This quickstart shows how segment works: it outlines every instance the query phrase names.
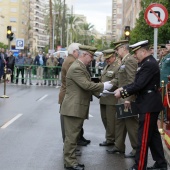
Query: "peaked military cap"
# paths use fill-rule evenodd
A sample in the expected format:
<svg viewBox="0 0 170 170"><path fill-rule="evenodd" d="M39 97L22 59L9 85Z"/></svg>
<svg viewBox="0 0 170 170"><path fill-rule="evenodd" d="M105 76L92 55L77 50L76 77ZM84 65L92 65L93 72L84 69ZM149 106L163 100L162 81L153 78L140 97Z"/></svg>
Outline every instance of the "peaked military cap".
<svg viewBox="0 0 170 170"><path fill-rule="evenodd" d="M166 45L165 44L161 44L159 45L161 49L167 48L166 47Z"/></svg>
<svg viewBox="0 0 170 170"><path fill-rule="evenodd" d="M149 48L150 50L155 48L154 47L152 44ZM158 44L157 49L160 49L162 47L159 45Z"/></svg>
<svg viewBox="0 0 170 170"><path fill-rule="evenodd" d="M115 46L114 50L115 49L116 49L121 46L125 44L128 44L130 42L127 40L123 40L113 43Z"/></svg>
<svg viewBox="0 0 170 170"><path fill-rule="evenodd" d="M128 47L132 48L133 53L134 52L139 49L143 47L148 46L148 40L143 40L145 41L141 41L132 45L131 45Z"/></svg>
<svg viewBox="0 0 170 170"><path fill-rule="evenodd" d="M104 59L107 59L111 57L115 52L116 51L112 49L108 49L101 52L104 54Z"/></svg>
<svg viewBox="0 0 170 170"><path fill-rule="evenodd" d="M97 48L92 46L82 45L80 45L79 48L79 50L82 50L87 52L93 55L94 55L94 54L97 50Z"/></svg>

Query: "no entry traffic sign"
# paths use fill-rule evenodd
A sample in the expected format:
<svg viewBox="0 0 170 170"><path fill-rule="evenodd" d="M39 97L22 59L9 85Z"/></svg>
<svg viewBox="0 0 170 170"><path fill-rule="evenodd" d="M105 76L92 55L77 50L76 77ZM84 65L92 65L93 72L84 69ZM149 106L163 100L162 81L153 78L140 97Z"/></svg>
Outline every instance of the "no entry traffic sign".
<svg viewBox="0 0 170 170"><path fill-rule="evenodd" d="M161 4L154 3L154 4L149 5L145 11L144 17L148 25L152 26L150 27L158 28L165 24L167 22L168 18L168 12L166 8Z"/></svg>

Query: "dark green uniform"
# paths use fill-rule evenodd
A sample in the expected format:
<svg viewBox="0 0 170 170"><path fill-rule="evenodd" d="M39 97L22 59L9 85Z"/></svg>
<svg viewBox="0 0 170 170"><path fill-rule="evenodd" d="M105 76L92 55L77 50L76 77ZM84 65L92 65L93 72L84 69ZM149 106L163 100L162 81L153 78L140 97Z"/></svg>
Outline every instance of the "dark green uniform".
<svg viewBox="0 0 170 170"><path fill-rule="evenodd" d="M167 78L170 74L170 53L168 54L161 60L160 65L160 77L161 75L160 81L164 80L165 84L166 85L168 81L168 78Z"/></svg>

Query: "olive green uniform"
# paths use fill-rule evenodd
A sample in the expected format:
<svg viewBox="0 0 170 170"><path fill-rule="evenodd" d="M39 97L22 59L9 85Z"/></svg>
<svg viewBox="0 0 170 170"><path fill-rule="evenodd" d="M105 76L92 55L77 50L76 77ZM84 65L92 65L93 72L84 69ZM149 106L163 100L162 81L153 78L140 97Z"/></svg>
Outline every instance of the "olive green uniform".
<svg viewBox="0 0 170 170"><path fill-rule="evenodd" d="M105 134L106 142L109 143L114 143L115 139L115 127L116 111L115 104L117 104L117 100L114 95L108 95L110 96L102 97L100 99L100 109L102 121L106 131L106 136ZM112 90L114 90L116 89L118 84L117 79L117 74L119 66L120 66L120 62L117 60L112 64L110 65L106 65L101 76L101 82L111 81L113 84L114 85Z"/></svg>
<svg viewBox="0 0 170 170"><path fill-rule="evenodd" d="M117 119L116 122L116 134L115 145L120 151L125 152L125 144L126 134L128 133L132 148L133 148L133 150L134 154L137 146L137 139L138 121L138 117L136 116L128 118L121 119ZM125 86L126 85L130 84L135 81L134 80L136 74L137 68L138 67L137 62L135 58L129 54L123 58L122 61L120 68L119 66L118 75L118 86L121 87ZM135 100L135 96L131 96L125 99L120 98L118 101L119 104L124 103L124 101L133 101Z"/></svg>

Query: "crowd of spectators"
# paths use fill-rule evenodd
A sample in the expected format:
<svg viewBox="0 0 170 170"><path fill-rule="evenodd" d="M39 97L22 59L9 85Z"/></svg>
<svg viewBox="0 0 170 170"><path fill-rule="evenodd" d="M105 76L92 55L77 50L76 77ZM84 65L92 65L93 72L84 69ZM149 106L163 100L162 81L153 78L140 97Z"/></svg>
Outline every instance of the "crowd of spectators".
<svg viewBox="0 0 170 170"><path fill-rule="evenodd" d="M6 81L12 83L18 84L21 79L21 84L29 85L33 85L33 80L36 80L36 85L46 85L50 86L50 85L54 86L58 85L59 87L61 84L61 71L62 63L64 62L64 58L60 57L60 53L58 56L54 57L53 54L45 53L41 51L35 56L28 52L28 53L19 52L18 56L14 56L12 51L5 50L4 48L0 48L0 82L4 82L4 71L6 68Z"/></svg>

